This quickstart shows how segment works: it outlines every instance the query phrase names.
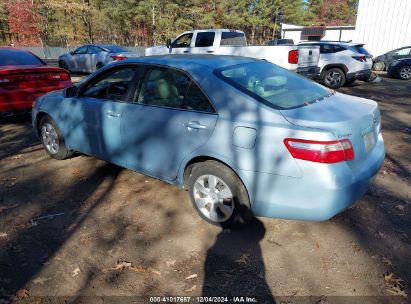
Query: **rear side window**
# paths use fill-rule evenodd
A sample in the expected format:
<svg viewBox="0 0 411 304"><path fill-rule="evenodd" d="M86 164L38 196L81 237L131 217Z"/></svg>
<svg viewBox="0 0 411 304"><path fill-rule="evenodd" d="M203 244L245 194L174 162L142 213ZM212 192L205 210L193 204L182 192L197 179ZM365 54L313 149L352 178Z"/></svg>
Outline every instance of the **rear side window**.
<svg viewBox="0 0 411 304"><path fill-rule="evenodd" d="M243 33L235 32L222 32L221 40L220 45L223 46L246 46L246 41L245 37Z"/></svg>
<svg viewBox="0 0 411 304"><path fill-rule="evenodd" d="M82 46L75 50L74 54L86 54L88 51L88 46Z"/></svg>
<svg viewBox="0 0 411 304"><path fill-rule="evenodd" d="M18 50L0 50L0 66L10 66L17 65L15 66L26 65L45 65L45 63L31 53Z"/></svg>
<svg viewBox="0 0 411 304"><path fill-rule="evenodd" d="M244 93L273 108L283 110L300 107L332 94L331 91L320 85L294 73L268 62L250 62L252 63L241 64L215 70L213 74L230 84Z"/></svg>
<svg viewBox="0 0 411 304"><path fill-rule="evenodd" d="M172 69L156 67L152 67L147 73L143 81L136 102L144 104L170 108L192 110L206 112L214 112L213 108L207 98L198 86L184 73L180 71Z"/></svg>
<svg viewBox="0 0 411 304"><path fill-rule="evenodd" d="M356 52L366 56L371 56L371 54L362 46L364 45L358 45L356 46L351 46L350 49Z"/></svg>
<svg viewBox="0 0 411 304"><path fill-rule="evenodd" d="M320 44L320 54L326 54L333 53L334 51L333 46L328 44Z"/></svg>
<svg viewBox="0 0 411 304"><path fill-rule="evenodd" d="M334 45L333 48L334 53L340 52L345 50L345 48L343 47L338 45Z"/></svg>
<svg viewBox="0 0 411 304"><path fill-rule="evenodd" d="M195 46L198 47L209 47L213 46L215 35L215 33L213 32L198 32L196 37Z"/></svg>

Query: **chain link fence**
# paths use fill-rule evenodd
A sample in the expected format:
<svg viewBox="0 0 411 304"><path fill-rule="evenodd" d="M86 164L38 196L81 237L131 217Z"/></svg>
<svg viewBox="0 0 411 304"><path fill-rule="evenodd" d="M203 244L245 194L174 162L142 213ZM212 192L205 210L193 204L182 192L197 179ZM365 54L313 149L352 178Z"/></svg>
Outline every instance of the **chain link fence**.
<svg viewBox="0 0 411 304"><path fill-rule="evenodd" d="M51 47L46 46L42 47L19 47L20 49L24 49L30 51L39 57L43 59L58 59L59 56L65 53L72 51L74 51L77 47L72 48L58 47ZM128 49L133 52L141 54L142 56L144 55L145 47L125 47Z"/></svg>

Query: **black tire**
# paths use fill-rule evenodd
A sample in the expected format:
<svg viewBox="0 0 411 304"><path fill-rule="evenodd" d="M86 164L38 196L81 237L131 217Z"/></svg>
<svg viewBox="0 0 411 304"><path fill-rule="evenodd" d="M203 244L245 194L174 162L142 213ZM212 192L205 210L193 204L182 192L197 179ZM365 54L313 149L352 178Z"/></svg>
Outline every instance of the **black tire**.
<svg viewBox="0 0 411 304"><path fill-rule="evenodd" d="M401 67L398 73L399 78L403 80L407 80L411 79L411 66L407 65L402 67Z"/></svg>
<svg viewBox="0 0 411 304"><path fill-rule="evenodd" d="M378 71L384 71L386 67L385 63L383 62L385 61L377 61L373 63L373 70Z"/></svg>
<svg viewBox="0 0 411 304"><path fill-rule="evenodd" d="M187 179L187 184L189 193L193 206L200 216L204 220L211 224L225 228L240 228L249 222L253 217L250 206L249 198L245 187L242 182L232 170L223 164L216 161L211 160L195 164L189 168L190 172L186 175ZM230 217L223 221L215 221L206 216L200 209L197 204L195 198L195 192L196 190L194 186L198 179L204 176L208 176L209 175L215 176L223 182L223 184L227 185L232 194L232 200L221 204L230 204L232 209L232 213ZM224 216L219 206L216 213L220 212L220 215ZM219 181L215 186L222 186Z"/></svg>
<svg viewBox="0 0 411 304"><path fill-rule="evenodd" d="M59 160L63 160L68 158L72 156L73 152L66 148L64 139L59 129L55 123L50 117L46 115L46 116L42 117L39 123L38 128L38 133L45 149L49 156L55 159ZM57 136L57 140L56 145L58 148L53 152L53 148L50 148L50 141L46 137L43 131L43 127L47 129L47 124L51 125L53 130L49 129L49 134L53 133Z"/></svg>
<svg viewBox="0 0 411 304"><path fill-rule="evenodd" d="M345 74L340 68L331 68L324 72L323 78L322 76L323 82L323 84L328 87L333 89L337 89L343 86L345 82L346 79Z"/></svg>
<svg viewBox="0 0 411 304"><path fill-rule="evenodd" d="M60 60L59 63L59 67L68 71L71 73L71 72L68 68L67 64L64 60Z"/></svg>
<svg viewBox="0 0 411 304"><path fill-rule="evenodd" d="M96 71L102 68L104 65L104 64L100 62L98 63L97 63L96 67Z"/></svg>

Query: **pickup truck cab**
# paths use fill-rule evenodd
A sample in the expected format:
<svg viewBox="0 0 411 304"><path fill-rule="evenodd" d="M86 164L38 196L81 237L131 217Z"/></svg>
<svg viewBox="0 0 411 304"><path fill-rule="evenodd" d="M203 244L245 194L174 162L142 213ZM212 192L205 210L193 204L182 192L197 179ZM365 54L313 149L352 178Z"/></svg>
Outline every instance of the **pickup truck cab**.
<svg viewBox="0 0 411 304"><path fill-rule="evenodd" d="M172 54L203 54L230 55L248 57L262 59L271 62L289 70L296 72L310 78L316 77L319 72L318 63L320 54L318 46L277 45L273 46L247 46L246 36L242 31L223 29L210 29L208 30L197 30L184 32L172 41L168 41L167 46L157 46L145 49L145 56Z"/></svg>

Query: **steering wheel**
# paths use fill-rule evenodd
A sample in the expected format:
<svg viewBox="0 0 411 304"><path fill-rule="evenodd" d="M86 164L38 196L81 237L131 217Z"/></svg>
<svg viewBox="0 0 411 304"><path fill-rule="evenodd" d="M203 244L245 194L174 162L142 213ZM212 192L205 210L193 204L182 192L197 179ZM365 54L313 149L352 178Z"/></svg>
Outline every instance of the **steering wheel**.
<svg viewBox="0 0 411 304"><path fill-rule="evenodd" d="M115 95L120 96L124 96L127 90L127 86L123 84L116 83L112 83L108 85L106 89L106 97L111 100L110 96Z"/></svg>

